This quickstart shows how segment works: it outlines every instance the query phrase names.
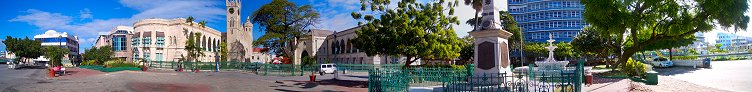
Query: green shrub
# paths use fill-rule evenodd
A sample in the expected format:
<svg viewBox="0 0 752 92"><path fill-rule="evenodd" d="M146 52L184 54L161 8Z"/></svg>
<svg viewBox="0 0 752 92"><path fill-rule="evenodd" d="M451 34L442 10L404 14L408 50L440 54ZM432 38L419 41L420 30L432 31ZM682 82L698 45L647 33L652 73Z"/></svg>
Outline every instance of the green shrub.
<svg viewBox="0 0 752 92"><path fill-rule="evenodd" d="M630 58L625 64L620 67L620 71L621 71L629 76L641 76L647 73L647 68L645 64L638 62L640 61L633 60Z"/></svg>
<svg viewBox="0 0 752 92"><path fill-rule="evenodd" d="M111 60L106 62L105 61L104 66L108 68L123 67L140 67L142 66L137 63L131 62L126 62L122 60Z"/></svg>
<svg viewBox="0 0 752 92"><path fill-rule="evenodd" d="M81 65L83 66L87 66L100 65L97 61L93 60L88 60L90 61L82 62Z"/></svg>

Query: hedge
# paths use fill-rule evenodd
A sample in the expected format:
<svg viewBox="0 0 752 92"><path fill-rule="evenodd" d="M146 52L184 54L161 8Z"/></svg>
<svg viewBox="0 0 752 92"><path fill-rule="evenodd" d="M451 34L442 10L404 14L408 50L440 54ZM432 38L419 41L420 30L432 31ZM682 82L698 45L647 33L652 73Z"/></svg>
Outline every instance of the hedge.
<svg viewBox="0 0 752 92"><path fill-rule="evenodd" d="M103 66L79 66L79 68L83 68L88 69L96 70L104 72L113 72L129 70L134 71L141 71L141 68L135 67L118 67L110 68L106 68Z"/></svg>

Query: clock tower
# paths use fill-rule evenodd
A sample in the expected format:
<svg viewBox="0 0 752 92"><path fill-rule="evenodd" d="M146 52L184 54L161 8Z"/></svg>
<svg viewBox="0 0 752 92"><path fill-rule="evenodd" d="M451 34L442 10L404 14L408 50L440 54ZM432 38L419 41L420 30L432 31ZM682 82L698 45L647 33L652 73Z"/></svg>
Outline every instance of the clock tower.
<svg viewBox="0 0 752 92"><path fill-rule="evenodd" d="M226 0L227 11L226 13L227 21L227 26L225 42L227 43L228 47L228 59L232 61L241 61L245 62L249 60L252 54L253 49L252 42L253 38L252 33L252 24L248 23L241 25L241 16L240 18L241 10L241 0ZM245 22L251 22L248 18Z"/></svg>

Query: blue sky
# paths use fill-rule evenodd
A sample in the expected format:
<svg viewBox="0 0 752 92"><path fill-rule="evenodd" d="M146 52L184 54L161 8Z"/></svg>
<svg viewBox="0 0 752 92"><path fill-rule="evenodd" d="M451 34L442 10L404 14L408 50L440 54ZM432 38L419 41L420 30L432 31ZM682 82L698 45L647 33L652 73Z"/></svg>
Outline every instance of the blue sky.
<svg viewBox="0 0 752 92"><path fill-rule="evenodd" d="M54 30L79 36L81 51L90 48L96 39L97 32L106 32L119 25L131 26L133 22L143 19L150 18L177 18L191 16L196 17L197 21L204 20L208 22L207 26L223 32L226 30L225 15L225 0L0 0L0 20L0 41L6 38L4 36L21 37L32 37L35 35L42 34L47 30ZM357 21L351 18L350 13L359 9L359 0L290 0L298 5L312 5L321 15L319 23L312 28L339 31L353 27L357 24ZM472 27L463 23L472 17L475 12L471 7L464 5L459 5L456 9L455 14L462 23L454 26L455 31L459 37L466 36ZM254 11L264 4L271 2L271 0L244 0L242 3L241 16L249 16ZM707 41L714 43L715 37L715 32L721 32L728 29L717 28L712 33L706 33ZM506 2L497 2L500 10L507 10ZM264 33L254 28L254 40ZM747 36L752 35L751 31L736 33ZM5 51L5 46L0 43L0 51ZM747 11L746 15L752 15L752 12ZM243 22L245 22L245 17L243 17ZM418 0L421 1L430 1L428 0ZM461 2L465 0L458 0Z"/></svg>
<svg viewBox="0 0 752 92"><path fill-rule="evenodd" d="M116 26L121 25L131 26L133 22L143 19L150 18L177 18L191 16L196 17L196 21L207 20L208 22L207 26L223 32L226 30L225 15L225 0L12 0L2 0L0 3L0 20L0 27L2 31L0 40L5 39L5 36L20 37L32 37L35 35L42 34L47 30L54 30L79 36L80 50L82 51L91 47L95 41L98 32L107 32ZM312 5L321 15L319 23L312 28L339 31L356 26L357 21L351 18L350 13L356 11L360 8L359 0L290 0L300 6L305 5ZM248 16L262 5L271 2L271 0L244 0L242 3L241 15L245 22L245 16ZM473 17L474 11L469 6L460 5L457 9L457 14L462 22ZM456 31L459 36L464 36L473 28L464 23L455 27ZM254 28L254 40L264 33ZM5 50L4 45L0 44L0 51ZM499 8L506 10L505 6Z"/></svg>
<svg viewBox="0 0 752 92"><path fill-rule="evenodd" d="M5 39L5 36L20 37L32 37L35 35L42 34L47 30L55 30L59 32L67 32L74 35L79 36L80 45L82 50L90 48L96 39L97 32L107 32L115 26L122 25L131 26L133 22L143 19L150 18L175 18L191 16L196 17L197 21L204 20L208 21L208 26L223 32L226 30L225 15L225 0L115 0L4 0L0 2L0 18L0 29L3 27L0 40ZM356 22L349 16L350 12L354 11L359 8L359 0L291 0L298 5L313 5L318 12L321 13L321 24L327 25L317 25L313 28L333 30L341 30L354 27ZM243 20L262 5L271 2L271 0L244 0L242 3L241 16L243 16ZM253 30L254 40L264 34L258 30ZM0 49L1 51L5 49L3 44Z"/></svg>

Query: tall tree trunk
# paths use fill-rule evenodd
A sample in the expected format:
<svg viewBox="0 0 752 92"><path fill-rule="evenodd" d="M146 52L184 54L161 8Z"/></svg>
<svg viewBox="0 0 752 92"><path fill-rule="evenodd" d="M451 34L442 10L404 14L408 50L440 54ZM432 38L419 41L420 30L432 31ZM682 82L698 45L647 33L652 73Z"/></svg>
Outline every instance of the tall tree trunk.
<svg viewBox="0 0 752 92"><path fill-rule="evenodd" d="M673 47L669 49L669 60L672 61L673 59Z"/></svg>
<svg viewBox="0 0 752 92"><path fill-rule="evenodd" d="M475 21L475 25L473 25L473 30L471 31L476 31L477 30L479 25L480 25L479 22L480 24L480 19L478 18L479 10L476 10L475 14L474 15L475 19L474 23Z"/></svg>
<svg viewBox="0 0 752 92"><path fill-rule="evenodd" d="M412 56L406 56L406 58L407 58L405 63L402 68L405 69L410 69L411 66L410 65L416 60L412 59L414 57Z"/></svg>

